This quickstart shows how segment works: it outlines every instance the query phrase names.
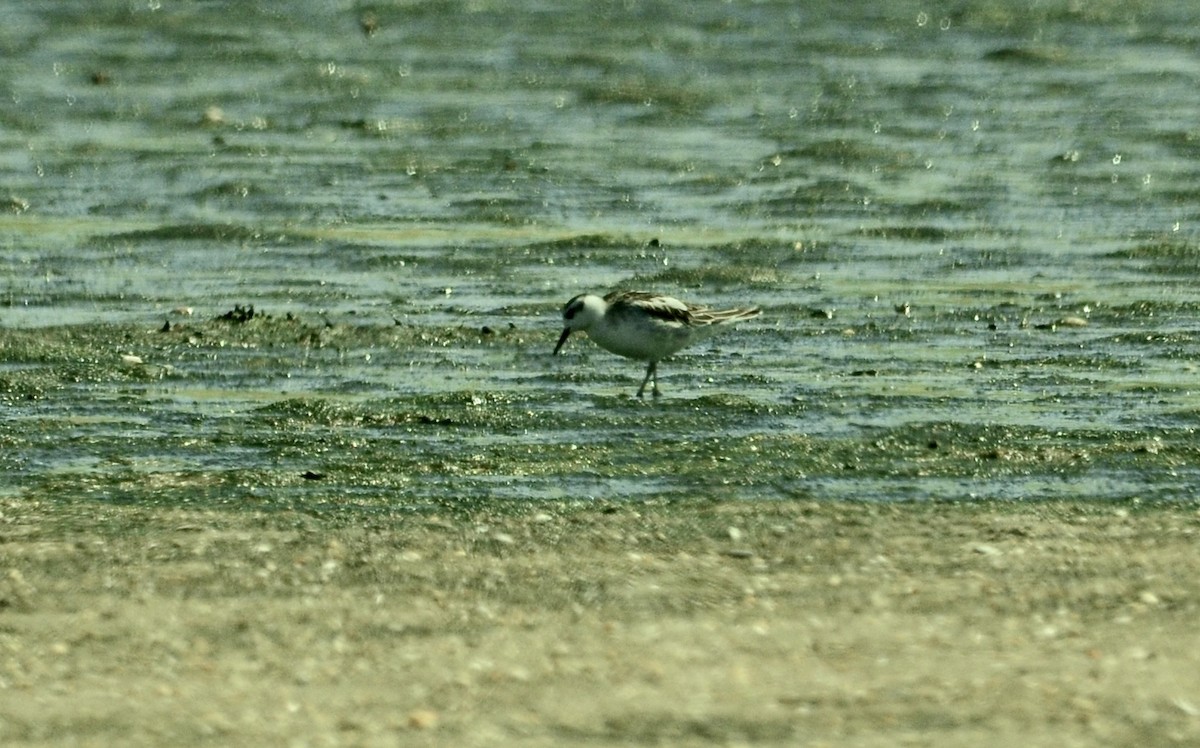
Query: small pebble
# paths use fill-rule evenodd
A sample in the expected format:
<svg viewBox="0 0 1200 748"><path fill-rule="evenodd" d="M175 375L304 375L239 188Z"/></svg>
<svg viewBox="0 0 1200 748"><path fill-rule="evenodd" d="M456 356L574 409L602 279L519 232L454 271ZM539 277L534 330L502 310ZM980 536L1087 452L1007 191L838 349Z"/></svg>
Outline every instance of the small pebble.
<svg viewBox="0 0 1200 748"><path fill-rule="evenodd" d="M371 38L379 29L379 21L378 16L374 13L369 11L360 16L360 27L364 35Z"/></svg>
<svg viewBox="0 0 1200 748"><path fill-rule="evenodd" d="M433 710L419 709L409 713L407 720L407 724L410 729L423 730L432 729L436 727L439 720L439 714Z"/></svg>

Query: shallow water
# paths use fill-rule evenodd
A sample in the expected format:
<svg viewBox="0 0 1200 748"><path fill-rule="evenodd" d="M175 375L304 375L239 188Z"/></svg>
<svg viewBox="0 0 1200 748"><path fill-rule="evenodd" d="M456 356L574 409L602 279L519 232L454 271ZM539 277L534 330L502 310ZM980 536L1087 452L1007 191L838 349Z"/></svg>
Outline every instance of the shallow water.
<svg viewBox="0 0 1200 748"><path fill-rule="evenodd" d="M1191 2L962 2L949 14L922 3L600 3L574 9L531 3L289 3L284 11L219 2L148 2L22 5L0 30L8 105L0 113L0 169L7 192L0 217L0 492L37 497L387 511L567 497L586 499L1192 499L1197 481L1196 331L1200 152L1200 13ZM620 287L663 291L710 305L760 303L765 316L660 366L666 398L645 405L631 399L642 369L579 340L551 359L561 303L578 292ZM259 312L244 325L216 319L240 304Z"/></svg>

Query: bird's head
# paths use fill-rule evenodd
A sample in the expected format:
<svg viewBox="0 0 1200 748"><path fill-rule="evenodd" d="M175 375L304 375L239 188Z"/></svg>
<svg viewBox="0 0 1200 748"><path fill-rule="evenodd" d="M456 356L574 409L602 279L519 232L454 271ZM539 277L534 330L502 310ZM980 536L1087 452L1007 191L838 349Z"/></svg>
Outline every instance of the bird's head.
<svg viewBox="0 0 1200 748"><path fill-rule="evenodd" d="M564 328L552 354L557 354L564 345L572 332L577 331L585 331L604 315L606 304L602 298L591 294L582 294L574 297L567 302L563 309L563 316Z"/></svg>

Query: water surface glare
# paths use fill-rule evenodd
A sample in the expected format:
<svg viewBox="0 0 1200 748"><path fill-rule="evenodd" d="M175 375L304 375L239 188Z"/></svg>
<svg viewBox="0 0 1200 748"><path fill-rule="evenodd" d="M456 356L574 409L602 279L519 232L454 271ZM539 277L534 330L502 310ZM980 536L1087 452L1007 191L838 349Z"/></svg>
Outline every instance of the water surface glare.
<svg viewBox="0 0 1200 748"><path fill-rule="evenodd" d="M275 8L228 2L28 4L9 10L0 38L8 65L0 140L0 494L47 498L380 512L552 499L1179 500L1195 498L1200 400L1196 386L1200 197L1200 9L1191 2L1018 3L970 0L944 12L919 2L594 3L573 7L491 2L379 5L370 35L354 5L302 1ZM632 400L643 366L608 355L581 336L552 358L562 302L580 291L650 289L713 305L761 304L764 316L661 364L662 400Z"/></svg>

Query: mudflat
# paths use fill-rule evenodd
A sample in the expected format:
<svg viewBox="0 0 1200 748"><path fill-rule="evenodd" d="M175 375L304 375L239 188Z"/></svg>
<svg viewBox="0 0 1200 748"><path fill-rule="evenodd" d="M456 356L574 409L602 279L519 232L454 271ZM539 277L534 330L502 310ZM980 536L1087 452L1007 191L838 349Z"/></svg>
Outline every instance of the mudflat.
<svg viewBox="0 0 1200 748"><path fill-rule="evenodd" d="M1200 742L1200 629L1197 625L1200 517L1196 504L740 502L543 503L453 515L424 514L332 522L298 511L194 510L22 499L0 502L0 740L5 746L94 745L709 745L1194 745Z"/></svg>

